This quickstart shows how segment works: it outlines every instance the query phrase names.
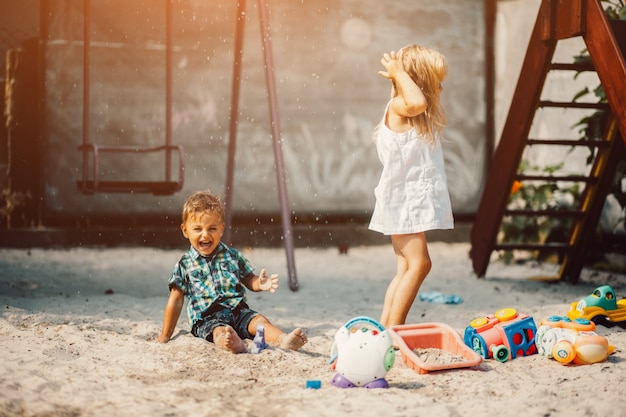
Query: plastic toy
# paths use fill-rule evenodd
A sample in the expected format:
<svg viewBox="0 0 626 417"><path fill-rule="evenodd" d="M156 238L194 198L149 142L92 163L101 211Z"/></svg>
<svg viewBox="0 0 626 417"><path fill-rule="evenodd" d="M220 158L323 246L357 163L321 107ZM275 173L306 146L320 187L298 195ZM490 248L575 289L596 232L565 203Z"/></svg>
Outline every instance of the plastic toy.
<svg viewBox="0 0 626 417"><path fill-rule="evenodd" d="M598 335L595 331L596 327L594 323L586 319L579 318L572 321L568 317L552 316L546 320L542 320L538 329L535 342L538 349L538 353L549 358L553 358L560 363L567 364L572 362L576 364L591 364L605 361L614 350L614 346L609 346L608 341L605 337Z"/></svg>
<svg viewBox="0 0 626 417"><path fill-rule="evenodd" d="M395 354L392 345L392 340L389 334L380 323L368 317L356 317L349 321L337 331L331 351L330 367L337 372L330 382L335 386L342 388L358 387L373 388L388 388L388 383L385 377L395 360Z"/></svg>
<svg viewBox="0 0 626 417"><path fill-rule="evenodd" d="M464 343L486 359L493 358L501 363L519 356L528 356L538 352L535 344L536 326L533 318L523 313L518 313L514 308L503 308L490 315L472 320L464 333Z"/></svg>
<svg viewBox="0 0 626 417"><path fill-rule="evenodd" d="M251 349L251 353L256 354L260 353L263 349L267 348L268 346L265 341L264 330L264 326L260 325L257 328L255 336L253 340L253 348Z"/></svg>
<svg viewBox="0 0 626 417"><path fill-rule="evenodd" d="M310 389L320 389L321 387L321 381L319 380L307 380L305 386L305 388Z"/></svg>
<svg viewBox="0 0 626 417"><path fill-rule="evenodd" d="M592 321L596 324L611 327L618 325L626 329L626 299L616 300L615 291L608 285L604 285L595 289L593 293L576 302L571 303L571 308L567 315L569 319L574 320L580 318L586 319Z"/></svg>
<svg viewBox="0 0 626 417"><path fill-rule="evenodd" d="M476 366L482 362L483 358L469 347L465 345L459 333L448 325L441 323L422 323L420 324L409 324L393 326L388 330L393 340L399 348L403 359L406 365L420 374L424 374L433 371ZM431 349L429 348L439 349L460 358L452 362L433 363L423 360L413 350L418 349Z"/></svg>

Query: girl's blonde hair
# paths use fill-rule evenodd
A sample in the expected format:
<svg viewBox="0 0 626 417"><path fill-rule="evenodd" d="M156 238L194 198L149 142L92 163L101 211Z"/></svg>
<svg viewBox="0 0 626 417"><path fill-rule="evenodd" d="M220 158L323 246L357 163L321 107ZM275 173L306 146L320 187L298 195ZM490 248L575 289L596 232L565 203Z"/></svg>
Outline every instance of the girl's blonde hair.
<svg viewBox="0 0 626 417"><path fill-rule="evenodd" d="M447 63L445 57L440 53L434 50L421 46L412 44L404 47L400 51L403 67L415 83L419 86L427 100L427 107L426 111L410 119L410 123L417 131L431 141L435 141L441 134L446 122L446 118L440 100L440 94L443 89L442 84L447 74Z"/></svg>

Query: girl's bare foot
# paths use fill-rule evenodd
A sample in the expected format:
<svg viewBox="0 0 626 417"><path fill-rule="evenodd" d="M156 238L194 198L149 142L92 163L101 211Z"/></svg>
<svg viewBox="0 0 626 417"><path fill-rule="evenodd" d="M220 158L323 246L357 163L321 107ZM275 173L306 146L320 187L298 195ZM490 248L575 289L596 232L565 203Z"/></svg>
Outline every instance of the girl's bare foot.
<svg viewBox="0 0 626 417"><path fill-rule="evenodd" d="M289 333L282 336L280 343L280 347L284 349L297 350L305 344L307 343L308 339L306 335L300 328L296 328L296 329Z"/></svg>
<svg viewBox="0 0 626 417"><path fill-rule="evenodd" d="M239 337L232 327L228 326L219 327L214 330L214 342L218 347L236 354L241 353L248 353L247 347L243 340Z"/></svg>

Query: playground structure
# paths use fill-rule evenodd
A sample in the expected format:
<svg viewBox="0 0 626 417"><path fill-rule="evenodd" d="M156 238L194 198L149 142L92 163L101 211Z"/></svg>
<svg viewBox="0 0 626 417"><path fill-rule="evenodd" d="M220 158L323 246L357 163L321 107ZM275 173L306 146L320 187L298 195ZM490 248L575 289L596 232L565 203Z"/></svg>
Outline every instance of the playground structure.
<svg viewBox="0 0 626 417"><path fill-rule="evenodd" d="M92 141L90 132L91 86L90 68L91 46L91 21L90 0L84 0L83 5L83 98L82 131L82 145L78 147L82 152L82 179L77 182L77 187L80 192L90 195L103 192L114 193L150 193L154 195L169 195L178 192L182 189L184 181L184 152L183 147L172 144L172 50L173 46L171 1L167 0L165 9L166 21L165 66L165 143L160 146L141 146L137 145L111 146L100 145ZM132 154L161 153L165 152L164 167L165 175L163 181L138 181L120 180L112 181L101 178L101 158L104 153ZM173 179L172 174L172 152L178 152L178 179Z"/></svg>
<svg viewBox="0 0 626 417"><path fill-rule="evenodd" d="M560 255L561 265L558 275L554 277L540 277L545 280L565 280L575 284L578 280L618 162L626 141L626 65L623 51L626 47L617 41L624 41L626 35L620 28L624 21L609 21L599 0L542 0L500 142L495 152L471 233L471 256L475 273L479 276L485 276L492 252L498 250L556 251ZM553 138L528 138L535 113L547 108L584 108L608 111L602 138L584 140ZM518 171L524 150L531 146L567 149L573 147L587 147L593 150L593 160L589 173L581 175L527 175ZM520 183L529 182L543 184L583 184L578 204L570 209L511 209L507 207L515 181ZM576 71L595 71L609 103L591 103L551 101L542 96L544 82L549 71L571 71L573 80ZM497 236L503 219L508 216L531 219L542 217L564 219L570 222L564 241L548 242L504 242ZM557 42L575 37L583 38L593 64L566 63L552 62Z"/></svg>
<svg viewBox="0 0 626 417"><path fill-rule="evenodd" d="M169 195L181 191L184 181L184 150L182 146L173 144L172 133L172 58L173 40L172 30L173 0L165 0L166 33L165 62L165 143L160 146L110 146L100 145L92 141L90 137L90 25L90 0L83 0L84 7L83 78L83 144L79 147L83 158L81 179L77 181L78 191L90 195L103 192L112 193L149 193L155 195ZM298 287L294 256L294 246L281 143L280 123L275 82L269 20L266 1L258 0L257 7L261 33L263 56L271 122L271 126L283 232L283 239L286 252L289 286L292 291L296 291ZM232 92L231 99L227 169L224 204L226 208L225 229L223 239L226 243L231 244L232 208L239 105L242 65L244 27L246 11L246 0L237 0L236 23ZM111 180L101 179L100 158L104 153L131 154L164 153L164 177L162 181ZM173 153L178 153L178 177L173 177Z"/></svg>

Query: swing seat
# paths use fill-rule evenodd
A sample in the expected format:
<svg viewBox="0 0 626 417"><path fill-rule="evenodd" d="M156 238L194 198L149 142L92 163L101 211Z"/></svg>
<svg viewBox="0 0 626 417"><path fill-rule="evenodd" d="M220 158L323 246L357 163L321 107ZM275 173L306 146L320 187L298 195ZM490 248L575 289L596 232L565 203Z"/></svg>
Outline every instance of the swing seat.
<svg viewBox="0 0 626 417"><path fill-rule="evenodd" d="M108 146L92 144L84 144L78 147L83 153L84 163L82 180L77 181L77 189L84 194L91 195L101 192L108 193L134 193L151 194L157 196L171 195L181 190L184 182L184 150L182 146L178 145L165 145L153 147L127 146ZM171 152L175 150L178 154L178 179L174 181L169 179L162 181L145 181L127 180L119 181L103 180L100 178L99 165L99 158L101 153L142 153ZM91 163L92 169L90 177L89 172L87 158L89 153L93 155ZM170 171L169 158L168 160L167 171Z"/></svg>

